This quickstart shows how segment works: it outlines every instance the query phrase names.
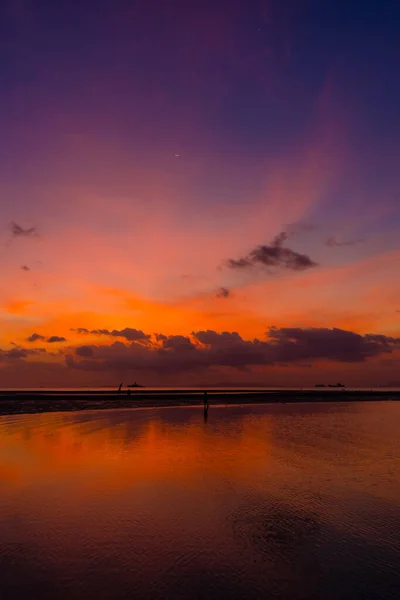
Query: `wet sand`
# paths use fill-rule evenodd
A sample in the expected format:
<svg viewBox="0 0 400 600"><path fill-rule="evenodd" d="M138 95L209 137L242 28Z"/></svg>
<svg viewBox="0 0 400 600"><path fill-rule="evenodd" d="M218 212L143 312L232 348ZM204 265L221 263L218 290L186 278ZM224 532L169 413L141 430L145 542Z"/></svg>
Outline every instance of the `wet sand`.
<svg viewBox="0 0 400 600"><path fill-rule="evenodd" d="M331 389L301 390L245 390L241 389L224 391L211 389L202 391L174 390L144 390L132 391L129 396L125 391L118 395L116 391L76 391L72 392L58 391L48 391L38 392L26 391L0 392L0 415L41 413L46 412L72 411L126 408L203 405L204 391L207 391L209 404L219 405L259 403L334 402L379 401L400 400L400 391L374 390L366 391L339 389Z"/></svg>

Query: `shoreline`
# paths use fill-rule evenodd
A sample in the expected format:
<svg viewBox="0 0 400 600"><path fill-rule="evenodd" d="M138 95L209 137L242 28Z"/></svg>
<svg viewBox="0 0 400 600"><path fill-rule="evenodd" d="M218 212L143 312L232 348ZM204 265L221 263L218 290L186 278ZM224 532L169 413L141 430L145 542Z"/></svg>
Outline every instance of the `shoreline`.
<svg viewBox="0 0 400 600"><path fill-rule="evenodd" d="M204 391L207 391L208 400L211 408L213 404L224 405L289 403L304 402L349 402L372 401L400 401L400 391L360 391L330 388L329 390L322 389L310 390L259 390L255 391L238 389L226 391L216 390L193 391L183 390L162 390L134 391L129 395L125 393L118 394L114 391L56 391L33 392L28 391L0 392L0 416L19 414L31 414L51 412L65 412L89 410L99 410L125 408L152 408L174 406L184 406L203 405Z"/></svg>

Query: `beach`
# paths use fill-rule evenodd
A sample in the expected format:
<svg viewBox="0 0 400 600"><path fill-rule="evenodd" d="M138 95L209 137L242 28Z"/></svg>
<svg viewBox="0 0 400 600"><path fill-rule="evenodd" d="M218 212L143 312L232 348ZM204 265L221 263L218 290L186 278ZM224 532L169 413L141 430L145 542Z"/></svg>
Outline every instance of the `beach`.
<svg viewBox="0 0 400 600"><path fill-rule="evenodd" d="M154 389L141 388L132 390L130 394L125 390L118 394L116 390L16 390L0 391L0 415L15 414L27 414L48 412L115 409L122 408L137 408L173 406L194 406L203 404L205 390L210 405L224 405L278 403L325 402L391 401L400 401L400 391L395 389L376 389L368 390L337 388L294 389L188 389Z"/></svg>

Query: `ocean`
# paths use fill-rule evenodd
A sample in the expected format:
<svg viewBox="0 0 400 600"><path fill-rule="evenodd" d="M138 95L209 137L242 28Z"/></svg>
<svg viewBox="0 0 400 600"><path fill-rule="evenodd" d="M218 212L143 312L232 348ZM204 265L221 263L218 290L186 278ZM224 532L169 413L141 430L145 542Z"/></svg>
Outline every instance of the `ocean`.
<svg viewBox="0 0 400 600"><path fill-rule="evenodd" d="M255 405L211 406L207 415L200 406L1 416L0 421L0 597L4 600L20 598L61 599L263 599L396 599L400 597L400 443L399 439L400 402L372 401Z"/></svg>

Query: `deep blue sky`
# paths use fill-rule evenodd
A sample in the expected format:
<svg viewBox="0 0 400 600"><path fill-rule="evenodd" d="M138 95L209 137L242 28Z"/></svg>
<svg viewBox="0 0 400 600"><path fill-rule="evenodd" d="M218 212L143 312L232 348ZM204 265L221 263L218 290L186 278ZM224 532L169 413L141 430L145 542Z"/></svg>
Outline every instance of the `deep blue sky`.
<svg viewBox="0 0 400 600"><path fill-rule="evenodd" d="M189 146L198 142L187 133L183 138L175 131L177 119L198 119L220 148L239 144L253 154L282 151L310 127L322 88L331 77L354 132L354 143L358 150L375 139L396 142L400 88L398 75L400 6L397 2L246 1L178 2L47 2L3 2L0 33L2 128L11 135L22 121L34 132L62 113L70 113L75 120L84 120L89 131L102 129L104 134L131 146L129 135L149 122L158 135L168 135Z"/></svg>

